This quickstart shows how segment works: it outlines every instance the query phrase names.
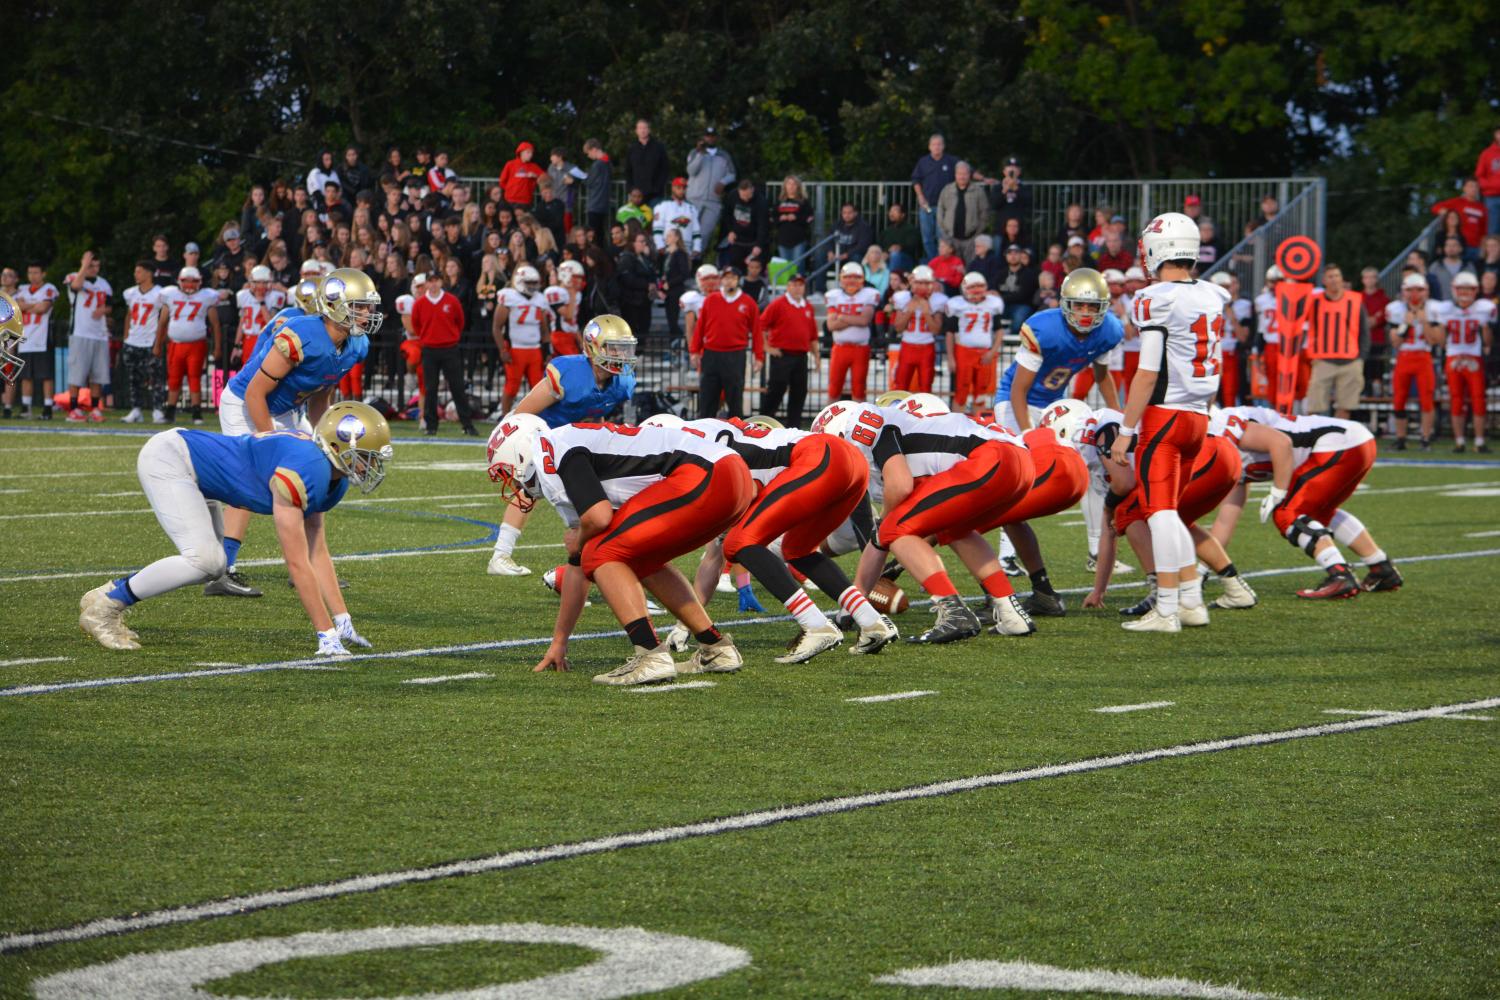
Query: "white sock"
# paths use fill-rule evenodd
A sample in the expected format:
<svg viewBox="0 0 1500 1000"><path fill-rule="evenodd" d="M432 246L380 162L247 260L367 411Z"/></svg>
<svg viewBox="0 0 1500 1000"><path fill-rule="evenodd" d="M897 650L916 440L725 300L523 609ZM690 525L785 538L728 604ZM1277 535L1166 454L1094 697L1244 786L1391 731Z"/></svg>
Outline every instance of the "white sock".
<svg viewBox="0 0 1500 1000"><path fill-rule="evenodd" d="M1084 515L1088 551L1091 558L1097 558L1101 525L1102 513L1104 505L1104 498L1091 487L1084 494L1081 500L1081 507Z"/></svg>
<svg viewBox="0 0 1500 1000"><path fill-rule="evenodd" d="M1481 436L1476 436L1475 441L1476 447L1482 447L1486 444L1486 439Z"/></svg>
<svg viewBox="0 0 1500 1000"><path fill-rule="evenodd" d="M798 588L795 594L784 604L802 628L808 630L831 627L831 623L803 589Z"/></svg>
<svg viewBox="0 0 1500 1000"><path fill-rule="evenodd" d="M1335 566L1344 562L1343 556L1336 545L1331 545L1315 553L1315 560L1320 567L1326 570L1330 570Z"/></svg>
<svg viewBox="0 0 1500 1000"><path fill-rule="evenodd" d="M1464 436L1460 435L1455 435L1455 446L1462 446L1465 444L1465 440Z"/></svg>
<svg viewBox="0 0 1500 1000"><path fill-rule="evenodd" d="M1203 606L1202 587L1202 577L1195 576L1190 580L1183 580L1180 585L1180 591L1181 607L1190 609Z"/></svg>
<svg viewBox="0 0 1500 1000"><path fill-rule="evenodd" d="M21 395L21 401L23 406L29 409L32 405L32 397L29 395Z"/></svg>
<svg viewBox="0 0 1500 1000"><path fill-rule="evenodd" d="M511 525L502 524L498 532L494 550L496 554L508 557L512 555L521 534L519 529Z"/></svg>
<svg viewBox="0 0 1500 1000"><path fill-rule="evenodd" d="M1179 587L1157 587L1156 611L1163 617L1167 617L1177 614L1179 606Z"/></svg>
<svg viewBox="0 0 1500 1000"><path fill-rule="evenodd" d="M1386 553L1382 550L1377 548L1377 550L1368 556L1364 557L1363 561L1366 566L1374 566L1380 563L1387 561L1388 557Z"/></svg>
<svg viewBox="0 0 1500 1000"><path fill-rule="evenodd" d="M861 629L875 627L879 622L879 615L860 592L854 586L850 586L839 596L838 601L841 607L854 618L855 622Z"/></svg>
<svg viewBox="0 0 1500 1000"><path fill-rule="evenodd" d="M1016 550L1007 533L1002 529L999 535L999 556L1001 559L1014 558L1016 554Z"/></svg>

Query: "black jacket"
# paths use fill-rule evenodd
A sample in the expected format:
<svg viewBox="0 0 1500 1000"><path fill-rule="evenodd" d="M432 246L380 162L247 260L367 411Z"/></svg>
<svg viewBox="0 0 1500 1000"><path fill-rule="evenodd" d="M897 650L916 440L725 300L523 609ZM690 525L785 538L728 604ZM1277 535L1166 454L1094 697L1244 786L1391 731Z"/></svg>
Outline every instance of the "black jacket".
<svg viewBox="0 0 1500 1000"><path fill-rule="evenodd" d="M669 169L668 156L665 146L653 135L644 145L635 139L630 140L626 158L625 177L627 188L639 188L645 196L645 204L654 205L663 198L667 187Z"/></svg>
<svg viewBox="0 0 1500 1000"><path fill-rule="evenodd" d="M620 301L622 305L639 307L650 303L650 291L658 279L657 271L649 259L640 256L633 252L624 252L617 259L616 281L619 289Z"/></svg>
<svg viewBox="0 0 1500 1000"><path fill-rule="evenodd" d="M857 216L853 223L846 225L842 220L835 226L834 231L836 237L834 249L838 263L853 262L859 263L874 240L869 223L862 217Z"/></svg>
<svg viewBox="0 0 1500 1000"><path fill-rule="evenodd" d="M737 188L725 198L723 216L726 233L734 233L735 245L747 251L754 247L766 247L768 221L764 197L759 190L755 191L750 201L746 202L740 196Z"/></svg>

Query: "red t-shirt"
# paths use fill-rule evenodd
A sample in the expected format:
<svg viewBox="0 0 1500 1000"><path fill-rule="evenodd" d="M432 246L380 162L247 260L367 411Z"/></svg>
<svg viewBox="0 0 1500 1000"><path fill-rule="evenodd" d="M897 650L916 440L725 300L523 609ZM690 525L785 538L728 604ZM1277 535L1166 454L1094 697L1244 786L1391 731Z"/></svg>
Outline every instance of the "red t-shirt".
<svg viewBox="0 0 1500 1000"><path fill-rule="evenodd" d="M436 349L453 347L458 345L465 322L463 309L458 299L445 291L435 303L425 293L416 299L412 309L412 325L423 347Z"/></svg>
<svg viewBox="0 0 1500 1000"><path fill-rule="evenodd" d="M1438 202L1432 206L1432 213L1437 216L1442 216L1449 210L1458 212L1462 221L1461 232L1467 246L1473 248L1479 247L1488 229L1489 214L1482 201L1470 201L1460 196Z"/></svg>
<svg viewBox="0 0 1500 1000"><path fill-rule="evenodd" d="M715 292L707 297L701 307L699 319L694 328L690 350L693 355L708 350L725 352L743 350L753 341L754 354L758 360L764 357L763 339L760 335L760 320L759 311L753 300L742 291L731 304L721 292Z"/></svg>
<svg viewBox="0 0 1500 1000"><path fill-rule="evenodd" d="M935 278L942 284L956 288L960 286L965 272L963 261L955 255L933 257L928 266L932 269Z"/></svg>
<svg viewBox="0 0 1500 1000"><path fill-rule="evenodd" d="M768 346L784 351L798 353L810 352L817 340L818 333L812 304L805 299L800 307L792 302L788 296L782 295L773 300L761 316L761 329Z"/></svg>
<svg viewBox="0 0 1500 1000"><path fill-rule="evenodd" d="M534 162L523 161L518 157L507 162L501 172L499 181L505 200L514 205L529 205L533 202L538 179L545 174L545 169Z"/></svg>
<svg viewBox="0 0 1500 1000"><path fill-rule="evenodd" d="M1367 315L1370 343L1384 345L1387 341L1386 318L1386 306L1392 301L1383 289L1377 288L1374 293L1367 292L1363 293L1363 307Z"/></svg>

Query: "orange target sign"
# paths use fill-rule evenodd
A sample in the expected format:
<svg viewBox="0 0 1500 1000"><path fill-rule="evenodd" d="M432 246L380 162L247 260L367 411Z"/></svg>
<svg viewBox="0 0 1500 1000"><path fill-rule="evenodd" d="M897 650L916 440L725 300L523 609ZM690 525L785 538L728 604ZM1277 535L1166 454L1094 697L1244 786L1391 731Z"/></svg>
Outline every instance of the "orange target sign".
<svg viewBox="0 0 1500 1000"><path fill-rule="evenodd" d="M1304 236L1294 236L1286 239L1278 247L1275 254L1275 263L1286 278L1295 281L1305 281L1311 279L1322 265L1322 250L1312 238Z"/></svg>

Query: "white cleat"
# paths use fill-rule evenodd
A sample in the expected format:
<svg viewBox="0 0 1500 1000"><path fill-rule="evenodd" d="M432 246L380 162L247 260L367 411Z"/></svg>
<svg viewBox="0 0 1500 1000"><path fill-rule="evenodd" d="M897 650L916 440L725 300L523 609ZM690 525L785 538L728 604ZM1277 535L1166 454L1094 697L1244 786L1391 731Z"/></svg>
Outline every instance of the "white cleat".
<svg viewBox="0 0 1500 1000"><path fill-rule="evenodd" d="M664 644L660 644L651 649L636 646L634 655L619 668L593 677L595 683L616 686L629 686L662 682L673 679L677 673L677 668Z"/></svg>
<svg viewBox="0 0 1500 1000"><path fill-rule="evenodd" d="M674 653L686 652L692 639L692 635L686 627L678 622L670 631L666 640L667 649Z"/></svg>
<svg viewBox="0 0 1500 1000"><path fill-rule="evenodd" d="M1137 632L1155 632L1176 633L1181 631L1182 624L1177 614L1163 616L1153 607L1149 612L1139 618L1122 623L1122 628L1128 631Z"/></svg>
<svg viewBox="0 0 1500 1000"><path fill-rule="evenodd" d="M1113 574L1125 574L1132 573L1136 570L1131 565L1127 564L1120 560L1116 559L1113 570Z"/></svg>
<svg viewBox="0 0 1500 1000"><path fill-rule="evenodd" d="M489 562L487 570L489 575L504 576L521 576L530 575L531 570L517 563L509 556L496 552Z"/></svg>
<svg viewBox="0 0 1500 1000"><path fill-rule="evenodd" d="M664 609L649 596L646 599L646 609L649 614L665 614Z"/></svg>
<svg viewBox="0 0 1500 1000"><path fill-rule="evenodd" d="M164 411L158 409L154 409L152 415L152 423L159 425L167 423Z"/></svg>
<svg viewBox="0 0 1500 1000"><path fill-rule="evenodd" d="M743 660L731 637L726 634L718 642L708 645L700 644L690 659L677 667L680 674L710 673L734 673L743 667Z"/></svg>
<svg viewBox="0 0 1500 1000"><path fill-rule="evenodd" d="M899 631L888 616L881 615L877 624L869 629L861 628L858 641L847 651L851 654L877 654L887 645L899 638Z"/></svg>
<svg viewBox="0 0 1500 1000"><path fill-rule="evenodd" d="M992 600L991 608L993 624L989 630L992 634L1014 636L1028 635L1036 632L1036 626L1015 595Z"/></svg>
<svg viewBox="0 0 1500 1000"><path fill-rule="evenodd" d="M786 664L806 662L816 656L841 644L843 640L843 632L831 624L809 630L802 630L787 654L776 658L776 662Z"/></svg>
<svg viewBox="0 0 1500 1000"><path fill-rule="evenodd" d="M1210 622L1208 608L1202 604L1192 608L1184 607L1179 608L1178 618L1182 627L1206 627Z"/></svg>
<svg viewBox="0 0 1500 1000"><path fill-rule="evenodd" d="M87 592L81 599L79 625L82 630L108 649L139 649L140 645L123 623L124 603L107 596L108 584Z"/></svg>
<svg viewBox="0 0 1500 1000"><path fill-rule="evenodd" d="M140 407L135 407L126 416L121 419L123 423L133 424L143 422L144 418Z"/></svg>
<svg viewBox="0 0 1500 1000"><path fill-rule="evenodd" d="M716 593L730 595L734 595L738 593L737 589L733 584L728 573L723 573L720 577L716 587Z"/></svg>
<svg viewBox="0 0 1500 1000"><path fill-rule="evenodd" d="M1221 578L1224 592L1209 605L1214 608L1225 609L1246 609L1256 606L1258 597L1248 583L1238 576Z"/></svg>

